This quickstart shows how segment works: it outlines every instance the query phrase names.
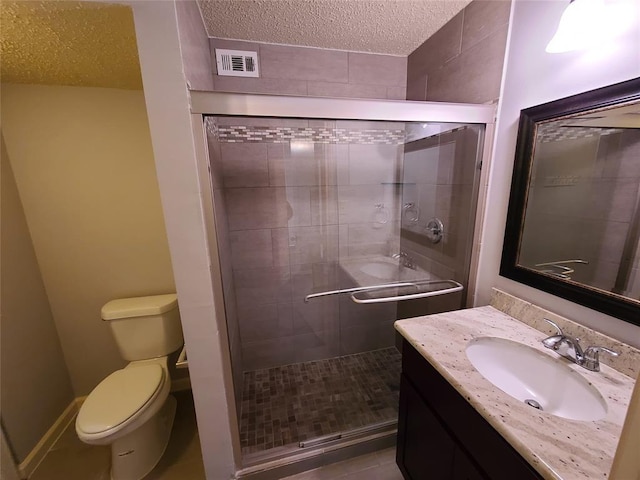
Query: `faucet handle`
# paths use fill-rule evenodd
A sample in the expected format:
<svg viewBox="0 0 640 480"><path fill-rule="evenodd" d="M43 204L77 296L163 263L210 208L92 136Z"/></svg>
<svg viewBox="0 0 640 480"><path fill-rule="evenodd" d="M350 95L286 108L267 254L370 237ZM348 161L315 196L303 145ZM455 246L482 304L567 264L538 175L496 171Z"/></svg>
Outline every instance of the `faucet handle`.
<svg viewBox="0 0 640 480"><path fill-rule="evenodd" d="M560 335L563 336L564 334L563 330L554 322L553 321L546 318L544 318L544 322L545 321L552 325L556 330L556 335Z"/></svg>
<svg viewBox="0 0 640 480"><path fill-rule="evenodd" d="M568 338L560 327L554 322L546 318L543 319L550 324L556 329L556 333L542 340L543 345L547 348L555 350L558 350L562 343L568 339Z"/></svg>
<svg viewBox="0 0 640 480"><path fill-rule="evenodd" d="M590 346L584 350L584 362L583 366L589 370L594 371L600 371L599 356L599 352L604 352L614 357L620 356L620 353L605 347L601 346Z"/></svg>

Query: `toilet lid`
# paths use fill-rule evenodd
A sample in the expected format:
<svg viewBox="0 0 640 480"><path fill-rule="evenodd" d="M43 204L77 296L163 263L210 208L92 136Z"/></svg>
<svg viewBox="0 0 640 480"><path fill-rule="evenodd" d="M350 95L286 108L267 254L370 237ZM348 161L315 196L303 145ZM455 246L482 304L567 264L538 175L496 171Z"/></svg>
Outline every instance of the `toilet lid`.
<svg viewBox="0 0 640 480"><path fill-rule="evenodd" d="M128 419L143 407L154 395L161 385L164 373L160 365L154 364L132 367L119 370L111 374L106 378L92 391L83 404L77 417L77 425L81 431L90 434L100 433L115 427Z"/></svg>

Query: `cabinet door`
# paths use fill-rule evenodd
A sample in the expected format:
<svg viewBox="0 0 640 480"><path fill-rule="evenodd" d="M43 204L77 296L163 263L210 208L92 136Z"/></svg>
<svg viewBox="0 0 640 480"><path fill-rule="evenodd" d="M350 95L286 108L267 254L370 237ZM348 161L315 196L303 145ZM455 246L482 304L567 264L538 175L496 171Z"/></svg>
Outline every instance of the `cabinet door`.
<svg viewBox="0 0 640 480"><path fill-rule="evenodd" d="M403 376L415 391L417 396L425 401L426 407L438 419L448 435L470 457L471 467L476 464L489 480L542 480L542 477L528 463L455 389L406 339L403 343ZM460 465L461 472L473 472L473 468L464 468ZM429 476L420 478L411 477L415 480L431 480ZM469 477L460 477L473 479L480 478L468 473Z"/></svg>
<svg viewBox="0 0 640 480"><path fill-rule="evenodd" d="M456 448L453 461L453 473L452 480L487 480L487 478L466 454L462 449Z"/></svg>
<svg viewBox="0 0 640 480"><path fill-rule="evenodd" d="M401 380L400 411L398 434L398 452L397 459L399 467L407 480L452 480L452 465L455 445L452 439L408 380L403 376Z"/></svg>

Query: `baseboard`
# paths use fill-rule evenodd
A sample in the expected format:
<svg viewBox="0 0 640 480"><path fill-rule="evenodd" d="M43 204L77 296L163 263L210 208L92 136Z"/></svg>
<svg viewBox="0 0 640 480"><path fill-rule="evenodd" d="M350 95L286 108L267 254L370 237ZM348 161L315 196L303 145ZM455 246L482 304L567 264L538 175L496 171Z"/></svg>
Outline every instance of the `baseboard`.
<svg viewBox="0 0 640 480"><path fill-rule="evenodd" d="M73 419L78 411L78 399L74 399L44 435L24 460L18 466L19 474L22 479L26 479L30 477L48 452Z"/></svg>
<svg viewBox="0 0 640 480"><path fill-rule="evenodd" d="M185 378L172 379L171 386L171 392L175 392L180 391L189 390L191 389L191 385L190 378L188 377L183 377Z"/></svg>

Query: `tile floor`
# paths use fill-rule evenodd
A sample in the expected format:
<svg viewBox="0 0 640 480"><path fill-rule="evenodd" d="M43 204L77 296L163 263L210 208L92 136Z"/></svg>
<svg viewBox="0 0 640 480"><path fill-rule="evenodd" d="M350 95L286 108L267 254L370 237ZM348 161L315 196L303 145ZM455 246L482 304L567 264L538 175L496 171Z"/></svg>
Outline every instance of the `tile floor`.
<svg viewBox="0 0 640 480"><path fill-rule="evenodd" d="M381 451L361 456L288 477L281 480L403 480L403 477L395 463L395 448L389 448Z"/></svg>
<svg viewBox="0 0 640 480"><path fill-rule="evenodd" d="M264 369L245 373L241 411L240 436L243 454L250 454L288 445L334 433L343 432L387 421L396 421L398 414L401 355L393 347L346 356Z"/></svg>
<svg viewBox="0 0 640 480"><path fill-rule="evenodd" d="M190 391L173 392L178 401L178 405L171 439L166 452L158 465L144 480L205 480L192 396ZM109 480L110 449L106 446L90 446L79 441L75 433L74 422L65 431L30 478L30 480ZM285 480L402 480L402 476L395 464L395 448L384 450L343 461L289 477Z"/></svg>
<svg viewBox="0 0 640 480"><path fill-rule="evenodd" d="M84 444L77 438L74 421L72 422L49 452L29 480L109 480L110 450L109 446L95 446ZM154 470L144 480L205 480L191 391L173 392L178 402L171 439L164 456Z"/></svg>

